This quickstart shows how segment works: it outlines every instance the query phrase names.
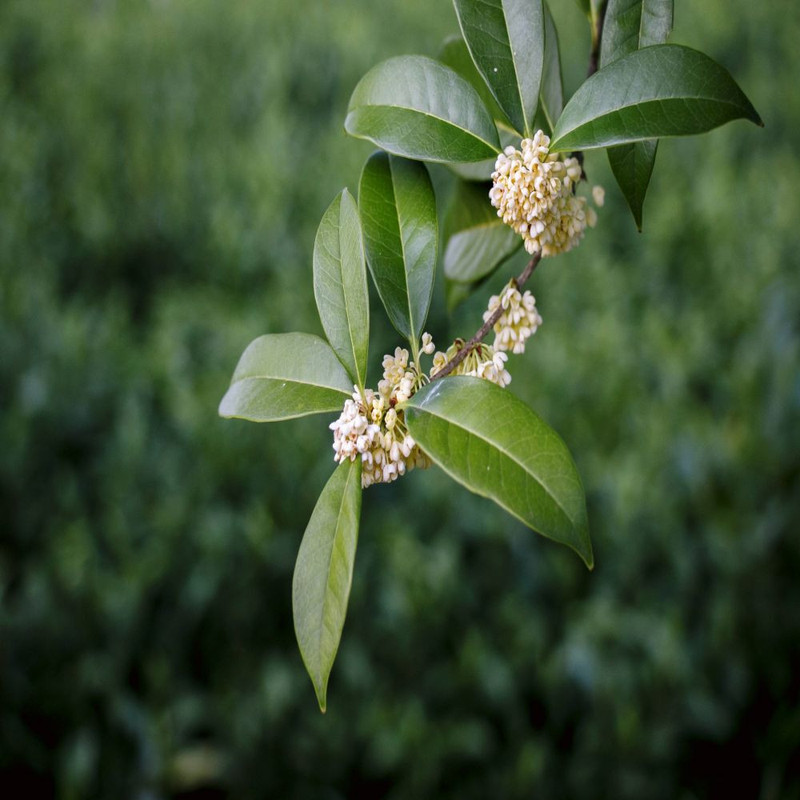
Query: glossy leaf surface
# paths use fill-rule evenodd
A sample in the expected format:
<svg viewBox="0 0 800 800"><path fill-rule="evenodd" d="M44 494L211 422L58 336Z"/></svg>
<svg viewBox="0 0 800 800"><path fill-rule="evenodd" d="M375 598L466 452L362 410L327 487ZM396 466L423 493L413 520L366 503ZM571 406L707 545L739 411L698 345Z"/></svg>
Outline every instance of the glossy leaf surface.
<svg viewBox="0 0 800 800"><path fill-rule="evenodd" d="M605 14L600 54L600 65L605 66L632 52L645 47L662 44L666 41L672 29L673 19L673 0L608 0Z"/></svg>
<svg viewBox="0 0 800 800"><path fill-rule="evenodd" d="M440 467L471 491L490 498L535 531L575 550L591 569L593 564L583 488L573 460L561 438L525 404L509 391L482 379L459 376L435 381L422 389L405 404L406 420L409 430L420 446Z"/></svg>
<svg viewBox="0 0 800 800"><path fill-rule="evenodd" d="M358 209L352 195L345 189L332 203L323 216L316 235L313 258L314 293L321 322L332 348L347 370L353 382L363 388L366 377L369 329L369 308L364 249Z"/></svg>
<svg viewBox="0 0 800 800"><path fill-rule="evenodd" d="M501 121L506 125L510 124L505 114L498 105L487 84L475 66L464 39L459 35L454 35L447 38L443 44L438 54L439 61L453 70L470 83L477 92L493 119Z"/></svg>
<svg viewBox="0 0 800 800"><path fill-rule="evenodd" d="M352 391L352 381L328 343L319 337L304 333L267 334L254 340L244 351L234 372L231 384L220 404L219 415L228 418L239 418L259 422L277 421L317 413L338 411Z"/></svg>
<svg viewBox="0 0 800 800"><path fill-rule="evenodd" d="M671 31L673 20L673 0L609 0L605 15L600 60L601 67L643 47L665 43ZM646 140L622 145L608 150L608 158L615 178L630 208L637 226L641 231L644 201L654 167L657 151L657 140Z"/></svg>
<svg viewBox="0 0 800 800"><path fill-rule="evenodd" d="M643 214L643 205L654 167L659 140L651 139L608 148L607 152L610 165L615 178L628 204L638 229L642 230Z"/></svg>
<svg viewBox="0 0 800 800"><path fill-rule="evenodd" d="M497 103L483 78L475 66L465 42L459 34L448 38L443 45L438 56L439 61L448 66L462 76L475 88L496 124L500 139L501 149L509 143L517 144L519 140L518 134L512 131L511 124ZM477 162L459 163L451 163L447 166L462 179L470 181L485 181L493 172L497 154L493 154L491 158Z"/></svg>
<svg viewBox="0 0 800 800"><path fill-rule="evenodd" d="M445 222L446 244L443 259L445 275L448 279L464 283L471 283L489 274L516 251L522 245L522 239L497 216L497 211L490 203L488 195L490 184L461 182L456 186Z"/></svg>
<svg viewBox="0 0 800 800"><path fill-rule="evenodd" d="M484 182L491 179L491 175L495 168L497 156L495 155L491 159L468 163L451 163L446 166L461 179L471 181ZM508 127L504 126L502 122L498 122L497 129L500 137L501 149L511 145L518 149L520 142L519 134Z"/></svg>
<svg viewBox="0 0 800 800"><path fill-rule="evenodd" d="M428 313L433 289L438 248L438 226L434 191L426 168L423 164L378 151L369 158L362 172L359 191L359 198L367 259L372 277L391 322L399 333L409 339L419 340Z"/></svg>
<svg viewBox="0 0 800 800"><path fill-rule="evenodd" d="M734 119L744 118L763 125L754 108L725 68L700 52L679 45L658 45L636 51L602 68L578 89L566 106L556 125L551 149L561 151L611 146L644 139L695 134L705 132Z"/></svg>
<svg viewBox="0 0 800 800"><path fill-rule="evenodd" d="M557 30L551 13L545 2L544 6L545 34L545 44L541 92L541 99L542 109L551 131L562 112L564 103L563 90L563 83L560 60L560 54Z"/></svg>
<svg viewBox="0 0 800 800"><path fill-rule="evenodd" d="M321 710L325 712L328 680L338 649L347 609L357 543L361 501L361 460L352 462L348 460L339 465L324 488L312 513L299 550L293 578L292 596L295 633L303 660L313 684Z"/></svg>
<svg viewBox="0 0 800 800"><path fill-rule="evenodd" d="M463 78L451 69L429 58L421 56L399 56L378 64L362 78L351 97L344 128L352 135L370 140L388 152L415 159L439 162L472 162L494 157L499 151L499 139L493 120L475 89Z"/></svg>
<svg viewBox="0 0 800 800"><path fill-rule="evenodd" d="M498 104L518 132L527 136L531 134L531 127L538 103L544 56L544 18L541 0L453 0L463 36L477 68L483 76Z"/></svg>

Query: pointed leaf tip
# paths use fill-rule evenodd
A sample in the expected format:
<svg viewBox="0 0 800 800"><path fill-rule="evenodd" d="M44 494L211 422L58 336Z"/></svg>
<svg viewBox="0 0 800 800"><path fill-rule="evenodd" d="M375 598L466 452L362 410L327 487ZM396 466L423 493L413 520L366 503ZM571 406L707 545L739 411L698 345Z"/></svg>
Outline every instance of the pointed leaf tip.
<svg viewBox="0 0 800 800"><path fill-rule="evenodd" d="M608 0L604 18L600 56L600 66L604 67L628 54L644 47L665 43L672 28L674 0ZM651 139L621 145L608 149L608 158L615 178L628 204L638 230L642 230L643 206L655 163L658 139Z"/></svg>
<svg viewBox="0 0 800 800"><path fill-rule="evenodd" d="M541 535L573 548L591 570L594 563L582 484L571 455L560 437L515 395L486 380L458 375L429 383L404 405L408 429L423 450L448 474L471 491L489 498Z"/></svg>
<svg viewBox="0 0 800 800"><path fill-rule="evenodd" d="M706 55L690 48L677 45L664 44L651 46L635 51L605 66L580 86L564 109L555 127L550 149L556 151L591 149L662 137L692 135L707 132L727 122L742 118L763 126L760 116L726 69Z"/></svg>
<svg viewBox="0 0 800 800"><path fill-rule="evenodd" d="M368 265L375 285L389 317L396 330L410 341L419 341L427 316L433 291L438 245L438 224L433 186L424 164L377 151L366 162L360 180L359 197Z"/></svg>
<svg viewBox="0 0 800 800"><path fill-rule="evenodd" d="M292 595L295 632L302 658L312 682L322 714L326 712L328 680L338 649L344 624L352 581L361 505L361 460L343 462L337 467L322 492L312 513L299 550L293 578Z"/></svg>
<svg viewBox="0 0 800 800"><path fill-rule="evenodd" d="M252 341L241 356L233 375L231 383L219 406L219 415L225 418L236 418L259 422L278 421L318 413L337 411L352 391L352 381L327 342L316 336L303 333L266 334Z"/></svg>

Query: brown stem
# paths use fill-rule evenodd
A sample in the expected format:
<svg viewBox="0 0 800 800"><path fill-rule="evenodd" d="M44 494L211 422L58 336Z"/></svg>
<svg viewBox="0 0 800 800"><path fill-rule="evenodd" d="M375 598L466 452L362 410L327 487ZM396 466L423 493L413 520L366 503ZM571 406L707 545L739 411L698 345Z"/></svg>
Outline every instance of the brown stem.
<svg viewBox="0 0 800 800"><path fill-rule="evenodd" d="M486 336L505 310L501 304L484 323L473 336L446 365L430 377L431 382L449 375ZM512 280L515 288L521 289L527 281L541 260L541 254L535 254L518 277Z"/></svg>

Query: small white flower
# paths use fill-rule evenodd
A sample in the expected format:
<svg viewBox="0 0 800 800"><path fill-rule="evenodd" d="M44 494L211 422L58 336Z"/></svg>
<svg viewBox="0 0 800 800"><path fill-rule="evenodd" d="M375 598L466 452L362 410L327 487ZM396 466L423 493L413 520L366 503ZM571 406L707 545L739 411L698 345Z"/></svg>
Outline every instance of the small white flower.
<svg viewBox="0 0 800 800"><path fill-rule="evenodd" d="M367 388L363 394L355 387L351 399L346 400L340 417L328 426L334 433L333 447L336 461L353 460L360 457L362 461L362 487L366 488L374 483L391 482L416 467L425 468L431 463L406 431L403 412L395 406L410 398L425 381L413 362L409 363L408 350L397 347L392 355L386 355L383 360L384 374L377 392ZM432 338L427 333L423 339L423 345L433 350Z"/></svg>
<svg viewBox="0 0 800 800"><path fill-rule="evenodd" d="M396 389L395 396L398 403L402 403L409 399L414 392L414 376L406 372L406 376L401 379Z"/></svg>
<svg viewBox="0 0 800 800"><path fill-rule="evenodd" d="M435 346L433 342L432 337L429 333L425 332L422 336L422 350L425 354L429 355L433 354L435 350Z"/></svg>
<svg viewBox="0 0 800 800"><path fill-rule="evenodd" d="M347 459L355 460L356 456L369 450L380 432L379 426L368 421L360 393L356 390L353 395L353 399L346 400L340 417L328 426L334 433L333 447L335 452L335 460L340 463ZM367 391L370 395L374 393Z"/></svg>
<svg viewBox="0 0 800 800"><path fill-rule="evenodd" d="M501 297L492 296L489 301L488 308L482 317L486 323L501 306L504 310L494 325L495 337L493 346L495 350L506 351L511 350L516 354L524 352L526 340L533 335L543 322L535 306L535 298L528 290L522 295L512 282L505 289Z"/></svg>
<svg viewBox="0 0 800 800"><path fill-rule="evenodd" d="M496 352L493 347L480 342L454 370L452 374L478 377L496 383L501 386L507 386L511 381L511 376L505 369L506 354ZM446 353L451 359L458 350L451 347Z"/></svg>
<svg viewBox="0 0 800 800"><path fill-rule="evenodd" d="M435 353L433 360L433 368L431 372L431 375L445 367L448 362L448 358L445 352L439 351Z"/></svg>

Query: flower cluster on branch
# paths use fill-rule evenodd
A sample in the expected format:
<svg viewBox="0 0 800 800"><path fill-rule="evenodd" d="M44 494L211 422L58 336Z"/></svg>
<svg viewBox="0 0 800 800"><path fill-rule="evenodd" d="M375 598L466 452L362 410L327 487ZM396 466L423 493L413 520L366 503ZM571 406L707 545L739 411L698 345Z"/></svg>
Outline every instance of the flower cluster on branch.
<svg viewBox="0 0 800 800"><path fill-rule="evenodd" d="M396 406L412 396L427 379L409 359L408 350L397 347L393 355L386 355L383 360L384 373L377 390L365 389L363 393L356 386L351 399L346 400L340 417L328 426L334 433L335 460L340 463L347 459L354 460L359 456L362 461L362 487L366 488L374 483L390 483L414 468L427 468L431 462L418 446L406 429L403 411Z"/></svg>
<svg viewBox="0 0 800 800"><path fill-rule="evenodd" d="M494 295L490 298L487 311L483 315L483 320L488 322L499 308L504 309L492 326L495 333L494 349L500 351L511 351L515 354L524 353L526 340L534 334L542 323L542 319L538 312L533 295L527 290L523 295L512 281L505 289L501 296Z"/></svg>
<svg viewBox="0 0 800 800"><path fill-rule="evenodd" d="M575 188L582 176L582 166L576 157L561 158L558 153L549 153L550 139L541 129L530 139L523 139L518 150L510 145L498 156L492 176L493 185L488 197L504 222L522 236L527 253L548 256L569 251L580 242L587 226L594 227L597 217L595 210L587 205L586 199L575 194Z"/></svg>

